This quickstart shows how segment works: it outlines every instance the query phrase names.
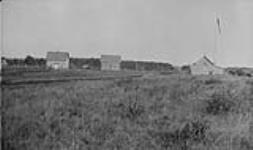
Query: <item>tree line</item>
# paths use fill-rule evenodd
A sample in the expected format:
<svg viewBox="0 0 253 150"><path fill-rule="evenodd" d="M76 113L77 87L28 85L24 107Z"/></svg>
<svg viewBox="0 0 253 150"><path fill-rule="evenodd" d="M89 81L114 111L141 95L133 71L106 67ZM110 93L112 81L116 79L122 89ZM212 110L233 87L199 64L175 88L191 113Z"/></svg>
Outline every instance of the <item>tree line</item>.
<svg viewBox="0 0 253 150"><path fill-rule="evenodd" d="M162 63L146 61L122 61L120 65L122 70L129 70L148 71L157 71L172 70L174 69L173 65L172 65L168 63ZM25 57L27 58L22 59L20 58L3 58L1 59L5 59L9 67L10 66L31 66L46 67L46 59L44 58L36 58L32 56L29 55ZM70 67L72 68L79 69L83 68L97 70L101 68L101 63L99 58L70 58Z"/></svg>

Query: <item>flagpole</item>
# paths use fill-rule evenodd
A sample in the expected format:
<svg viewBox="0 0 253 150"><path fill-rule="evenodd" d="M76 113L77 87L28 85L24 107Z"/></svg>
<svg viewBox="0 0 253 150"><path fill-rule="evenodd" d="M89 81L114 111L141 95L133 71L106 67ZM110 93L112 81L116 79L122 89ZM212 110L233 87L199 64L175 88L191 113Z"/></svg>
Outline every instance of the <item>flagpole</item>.
<svg viewBox="0 0 253 150"><path fill-rule="evenodd" d="M217 64L218 62L217 56L219 52L219 48L220 42L219 44L220 39L221 29L221 23L220 19L215 12L215 19L217 20L215 20L217 27L216 29L215 27L215 44L214 59L214 63Z"/></svg>
<svg viewBox="0 0 253 150"><path fill-rule="evenodd" d="M217 28L216 24L217 26L217 15L215 12L215 31L214 29L215 33L214 35L215 37L215 48L213 53L214 61L215 65L217 62L216 63L217 59L216 61L216 55L215 54L217 53L218 49L218 39Z"/></svg>
<svg viewBox="0 0 253 150"><path fill-rule="evenodd" d="M4 5L3 3L5 2L0 2L0 8L1 14L0 13L1 17L0 15L1 19L1 20L0 24L1 22L0 29L1 34L0 37L1 35L0 44L0 84L2 81L2 59L4 52L4 44L3 46L4 42L4 22L3 24L4 18L4 9L3 5Z"/></svg>
<svg viewBox="0 0 253 150"><path fill-rule="evenodd" d="M213 50L213 62L216 64L216 57L215 57L215 54L217 50L217 28L216 28L216 22L215 22L215 28L214 28L214 50ZM217 18L215 13L215 19ZM215 20L215 21L217 21Z"/></svg>

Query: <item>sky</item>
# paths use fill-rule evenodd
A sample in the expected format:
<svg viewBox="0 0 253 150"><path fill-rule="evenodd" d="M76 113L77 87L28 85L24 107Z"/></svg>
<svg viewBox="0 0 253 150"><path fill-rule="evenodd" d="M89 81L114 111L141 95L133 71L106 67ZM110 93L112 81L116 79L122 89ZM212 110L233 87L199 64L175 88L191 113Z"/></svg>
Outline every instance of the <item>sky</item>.
<svg viewBox="0 0 253 150"><path fill-rule="evenodd" d="M167 62L176 65L190 64L197 60L204 55L206 55L217 64L221 66L230 66L253 67L253 0L136 0L2 0L1 5L2 35L1 39L2 43L1 50L3 56L10 57L24 57L27 55L31 55L35 57L45 57L47 51L68 51L72 57L100 57L101 54L110 54L121 55L124 60L141 60ZM222 33L218 35L217 28L216 17L220 17Z"/></svg>

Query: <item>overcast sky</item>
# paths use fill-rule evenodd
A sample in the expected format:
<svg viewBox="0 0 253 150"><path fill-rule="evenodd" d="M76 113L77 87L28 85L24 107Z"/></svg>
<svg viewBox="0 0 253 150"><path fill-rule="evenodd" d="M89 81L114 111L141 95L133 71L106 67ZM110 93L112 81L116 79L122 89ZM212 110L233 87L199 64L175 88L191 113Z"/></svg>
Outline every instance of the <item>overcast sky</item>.
<svg viewBox="0 0 253 150"><path fill-rule="evenodd" d="M167 62L178 65L191 63L203 55L207 55L218 64L222 66L248 66L253 67L253 0L4 0L2 3L3 37L2 42L3 46L2 55L9 57L24 57L27 55L32 55L36 57L45 57L47 51L69 51L72 57L100 57L101 54L117 54L122 55L123 59L138 60L149 60ZM222 34L218 36L217 27L215 16L219 16L221 19Z"/></svg>

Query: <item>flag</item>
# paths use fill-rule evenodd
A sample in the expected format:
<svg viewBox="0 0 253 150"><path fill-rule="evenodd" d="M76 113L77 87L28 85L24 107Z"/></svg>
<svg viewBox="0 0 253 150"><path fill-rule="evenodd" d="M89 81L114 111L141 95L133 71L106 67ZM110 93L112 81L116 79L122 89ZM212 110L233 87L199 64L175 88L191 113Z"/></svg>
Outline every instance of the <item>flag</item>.
<svg viewBox="0 0 253 150"><path fill-rule="evenodd" d="M218 28L218 33L221 34L221 24L220 17L219 19L217 16L216 21Z"/></svg>

